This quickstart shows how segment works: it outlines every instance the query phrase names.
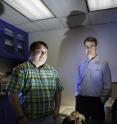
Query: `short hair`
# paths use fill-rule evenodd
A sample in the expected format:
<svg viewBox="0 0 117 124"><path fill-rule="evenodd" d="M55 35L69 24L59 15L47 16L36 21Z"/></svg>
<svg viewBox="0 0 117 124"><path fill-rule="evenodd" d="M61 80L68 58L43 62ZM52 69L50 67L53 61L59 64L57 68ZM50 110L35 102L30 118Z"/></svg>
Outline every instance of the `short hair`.
<svg viewBox="0 0 117 124"><path fill-rule="evenodd" d="M30 46L30 50L29 53L30 53L36 50L36 49L40 49L38 48L42 45L46 48L48 49L48 47L46 43L42 41L37 41L33 42Z"/></svg>
<svg viewBox="0 0 117 124"><path fill-rule="evenodd" d="M84 45L85 47L85 43L88 42L94 42L97 47L97 39L94 37L87 37L84 41Z"/></svg>

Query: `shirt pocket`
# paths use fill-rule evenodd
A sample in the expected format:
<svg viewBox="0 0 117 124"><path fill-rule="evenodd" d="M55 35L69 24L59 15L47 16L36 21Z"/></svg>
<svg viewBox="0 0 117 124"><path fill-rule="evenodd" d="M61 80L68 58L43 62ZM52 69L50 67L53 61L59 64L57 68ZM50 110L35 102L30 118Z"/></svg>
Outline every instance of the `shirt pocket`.
<svg viewBox="0 0 117 124"><path fill-rule="evenodd" d="M101 68L97 67L94 67L90 69L91 77L93 81L98 82L96 83L102 82L102 78L103 74Z"/></svg>

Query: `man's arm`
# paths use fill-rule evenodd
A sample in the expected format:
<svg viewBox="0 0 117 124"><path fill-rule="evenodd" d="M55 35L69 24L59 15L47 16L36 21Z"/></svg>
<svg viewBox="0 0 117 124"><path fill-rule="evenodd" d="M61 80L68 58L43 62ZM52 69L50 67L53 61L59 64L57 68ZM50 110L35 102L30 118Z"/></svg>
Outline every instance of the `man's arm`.
<svg viewBox="0 0 117 124"><path fill-rule="evenodd" d="M21 108L19 97L14 93L9 92L9 98L10 102L16 113L16 117L18 124L28 124L26 117L25 117Z"/></svg>
<svg viewBox="0 0 117 124"><path fill-rule="evenodd" d="M76 78L75 87L75 96L78 96L80 91L79 92L80 83L80 79L81 81L80 76L80 65L77 70Z"/></svg>
<svg viewBox="0 0 117 124"><path fill-rule="evenodd" d="M55 119L56 117L59 113L60 106L61 102L61 91L56 91L55 96L54 94L55 104L54 113L53 114L55 115L53 115Z"/></svg>
<svg viewBox="0 0 117 124"><path fill-rule="evenodd" d="M112 82L111 75L110 68L108 64L109 63L106 63L104 68L103 75L103 79L104 87L101 99L104 104L108 99L110 96L112 88Z"/></svg>

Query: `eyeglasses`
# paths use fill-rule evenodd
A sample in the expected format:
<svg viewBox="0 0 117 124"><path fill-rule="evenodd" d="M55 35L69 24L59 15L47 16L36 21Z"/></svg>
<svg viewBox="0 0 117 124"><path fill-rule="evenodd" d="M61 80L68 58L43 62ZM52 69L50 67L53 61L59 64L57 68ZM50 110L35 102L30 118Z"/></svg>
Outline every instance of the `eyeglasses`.
<svg viewBox="0 0 117 124"><path fill-rule="evenodd" d="M38 53L36 54L41 53L41 55L46 55L47 53L47 51L44 51L40 49L35 50L35 53Z"/></svg>
<svg viewBox="0 0 117 124"><path fill-rule="evenodd" d="M85 46L85 49L92 49L96 47L95 45L91 45L89 46Z"/></svg>

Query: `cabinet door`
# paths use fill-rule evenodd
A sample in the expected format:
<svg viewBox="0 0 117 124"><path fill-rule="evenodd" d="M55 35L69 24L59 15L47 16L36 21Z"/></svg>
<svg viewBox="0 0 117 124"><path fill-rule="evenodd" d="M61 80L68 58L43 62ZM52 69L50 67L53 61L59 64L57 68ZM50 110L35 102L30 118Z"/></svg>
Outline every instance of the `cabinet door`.
<svg viewBox="0 0 117 124"><path fill-rule="evenodd" d="M28 37L27 33L24 32L20 30L19 29L16 35L16 40L17 46L16 44L17 48L17 54L19 58L23 60L24 59L25 61L28 57Z"/></svg>
<svg viewBox="0 0 117 124"><path fill-rule="evenodd" d="M16 55L15 44L15 36L14 38L15 32L15 28L11 25L7 23L3 22L2 21L3 27L3 31L4 35L3 33L4 37L3 35L3 41L2 45L3 49L3 57L8 58L14 58L15 53Z"/></svg>
<svg viewBox="0 0 117 124"><path fill-rule="evenodd" d="M9 55L15 55L16 50L15 52L15 47L14 44L15 46L14 42L15 40L14 35L14 31L11 29L7 27L5 27L4 30L5 35L4 48L4 52Z"/></svg>

